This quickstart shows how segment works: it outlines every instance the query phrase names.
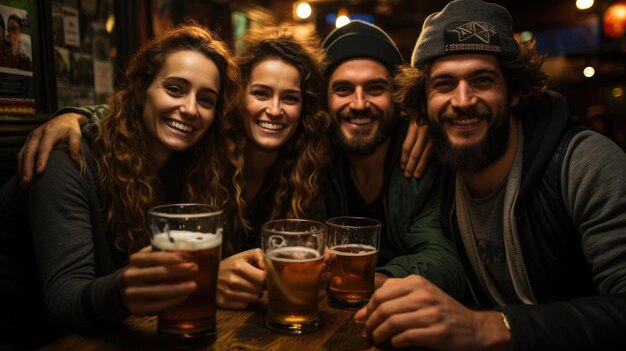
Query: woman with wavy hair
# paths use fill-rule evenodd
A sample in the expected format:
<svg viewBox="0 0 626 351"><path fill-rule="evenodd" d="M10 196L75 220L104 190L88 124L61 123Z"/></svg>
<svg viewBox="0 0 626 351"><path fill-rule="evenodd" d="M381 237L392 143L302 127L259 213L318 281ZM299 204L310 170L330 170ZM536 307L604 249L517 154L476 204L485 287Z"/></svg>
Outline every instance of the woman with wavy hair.
<svg viewBox="0 0 626 351"><path fill-rule="evenodd" d="M281 218L320 218L316 201L320 193L320 178L327 161L329 138L330 117L322 108L323 90L323 62L324 56L319 39L311 33L300 31L297 27L285 23L250 30L242 39L243 51L237 55L236 60L241 71L244 87L243 112L240 120L245 137L244 198L247 205L246 211L252 230L243 231L235 237L241 240L239 247L241 252L222 261L218 281L217 304L223 308L244 308L257 301L262 294L266 276L260 245L260 226L266 221Z"/></svg>
<svg viewBox="0 0 626 351"><path fill-rule="evenodd" d="M236 135L233 111L241 97L239 72L225 44L212 35L206 28L191 23L172 29L141 48L131 61L119 88L109 100L110 109L99 125L91 124L84 128L78 163L74 162L66 150L53 150L45 173L35 179L27 192L20 190L16 176L0 190L0 218L3 224L0 234L0 311L0 346L33 347L58 333L99 327L121 321L129 315L151 315L178 304L197 288L189 278L197 268L178 253L152 251L149 246L149 235L144 223L145 211L154 205L178 201L207 203L226 210L231 228L243 227L243 203L240 199L243 157L241 146L233 140Z"/></svg>
<svg viewBox="0 0 626 351"><path fill-rule="evenodd" d="M223 308L243 309L258 300L265 285L265 275L260 248L259 232L262 224L270 220L280 218L319 218L322 204L316 200L320 194L320 178L327 161L329 140L328 131L331 121L322 104L324 56L319 39L313 34L298 30L295 26L285 23L251 30L242 38L243 51L235 58L241 72L245 92L239 102L238 119L232 140L236 140L244 149L243 190L230 192L237 205L245 201L245 220L236 221L237 226L227 227L223 256L227 258L222 261L218 280L217 305ZM68 114L48 123L55 132L32 133L29 142L44 145L50 145L59 140L61 135L78 135L77 116ZM91 112L92 118L98 115L98 108L72 110L83 114ZM39 150L38 171L45 162L46 153ZM199 177L195 184L199 187L213 178L207 177L203 179Z"/></svg>

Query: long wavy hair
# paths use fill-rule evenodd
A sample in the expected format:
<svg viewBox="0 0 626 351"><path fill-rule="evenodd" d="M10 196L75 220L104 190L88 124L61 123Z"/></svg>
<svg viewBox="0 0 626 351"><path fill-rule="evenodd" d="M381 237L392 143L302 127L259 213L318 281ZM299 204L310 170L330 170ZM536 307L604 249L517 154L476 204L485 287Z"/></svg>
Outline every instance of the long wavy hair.
<svg viewBox="0 0 626 351"><path fill-rule="evenodd" d="M532 41L520 45L520 56L509 59L500 59L500 65L506 78L510 96L517 94L521 99L520 103L512 109L515 111L523 107L528 98L541 94L549 88L551 83L548 76L541 68L544 58L535 49L536 43ZM395 79L395 83L398 87L393 99L400 104L403 111L416 118L420 122L425 122L424 118L427 116L426 105L427 101L426 88L427 81L431 68L431 61L419 67L402 66Z"/></svg>
<svg viewBox="0 0 626 351"><path fill-rule="evenodd" d="M98 152L96 158L99 175L98 181L106 212L107 225L117 247L129 253L136 251L149 243L144 217L147 209L163 202L163 186L158 182L157 171L148 158L149 152L146 141L149 137L143 122L143 112L147 89L165 63L170 54L184 50L196 51L215 62L220 74L220 90L213 124L202 138L188 150L174 155L188 161L185 165L182 201L205 203L224 210L226 227L230 231L247 226L244 219L245 205L241 199L243 179L243 144L237 140L235 111L241 99L240 73L227 46L207 29L193 22L187 23L169 30L145 45L133 56L118 89L108 102L111 112L103 118L95 141Z"/></svg>
<svg viewBox="0 0 626 351"><path fill-rule="evenodd" d="M272 210L269 219L284 218L302 218L310 216L310 207L320 192L321 175L326 164L329 144L328 137L328 130L330 126L330 117L322 106L323 96L323 74L325 57L318 37L287 23L274 26L268 26L251 30L242 38L243 50L236 58L242 74L244 86L248 84L254 67L260 62L270 59L278 59L294 67L299 71L301 79L301 90L303 95L301 117L295 131L286 143L280 147L278 156L268 172L275 179L271 185L273 190ZM247 116L242 112L240 122L242 126Z"/></svg>

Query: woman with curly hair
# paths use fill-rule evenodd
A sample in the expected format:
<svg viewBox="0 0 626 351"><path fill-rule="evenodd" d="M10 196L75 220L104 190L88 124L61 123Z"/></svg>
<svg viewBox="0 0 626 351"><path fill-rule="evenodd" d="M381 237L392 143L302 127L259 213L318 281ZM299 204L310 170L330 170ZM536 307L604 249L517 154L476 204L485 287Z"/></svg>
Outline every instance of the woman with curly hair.
<svg viewBox="0 0 626 351"><path fill-rule="evenodd" d="M129 315L151 315L178 304L197 288L189 278L198 268L179 253L152 251L149 246L149 235L144 223L145 211L154 205L178 201L206 203L226 209L228 223L234 228L243 227L243 204L240 200L243 158L242 149L232 138L236 135L232 112L241 98L239 72L226 45L203 27L190 23L172 29L141 48L131 61L119 88L109 100L110 110L98 125L90 124L84 128L78 163L74 162L66 150L53 150L46 171L34 180L28 192L21 191L16 176L0 190L0 218L3 224L0 234L0 311L0 346L33 347L62 332L100 328L105 325L122 321Z"/></svg>
<svg viewBox="0 0 626 351"><path fill-rule="evenodd" d="M220 266L217 301L221 308L246 308L248 304L256 302L262 294L266 276L260 245L260 226L266 221L281 218L321 218L316 200L320 194L320 178L327 161L329 138L330 117L322 108L323 90L323 63L324 55L318 38L291 25L283 24L250 30L242 39L244 49L236 58L244 84L244 110L241 121L245 134L244 198L247 205L246 213L252 229L235 236L240 240L240 253L223 260Z"/></svg>
<svg viewBox="0 0 626 351"><path fill-rule="evenodd" d="M327 161L329 138L330 117L322 107L324 55L319 39L313 34L298 30L295 26L284 23L251 30L242 38L243 50L236 58L243 79L244 95L239 102L240 109L236 129L237 136L232 138L244 148L243 191L230 193L238 204L244 200L246 204L246 220L239 221L237 227L227 227L222 261L218 280L217 303L219 307L236 309L245 308L251 303L258 301L265 284L265 273L260 246L259 234L261 225L267 221L279 218L319 218L322 204L316 200L320 194L320 178ZM38 135L31 134L30 142L41 142L44 147L58 141L61 135L78 134L77 116L68 115L54 120L56 132L43 134L43 127ZM73 110L80 113L91 112L91 118L98 114L98 108ZM39 150L37 172L41 171L39 166L46 153ZM208 176L204 179L198 178L195 184L199 186L212 179Z"/></svg>

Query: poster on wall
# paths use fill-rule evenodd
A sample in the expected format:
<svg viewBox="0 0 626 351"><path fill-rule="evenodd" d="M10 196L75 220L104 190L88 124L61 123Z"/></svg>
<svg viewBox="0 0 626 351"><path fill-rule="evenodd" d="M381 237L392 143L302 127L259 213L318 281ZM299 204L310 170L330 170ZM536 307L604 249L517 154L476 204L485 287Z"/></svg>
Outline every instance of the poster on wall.
<svg viewBox="0 0 626 351"><path fill-rule="evenodd" d="M0 113L34 114L35 110L33 80L32 43L28 12L22 8L0 5Z"/></svg>

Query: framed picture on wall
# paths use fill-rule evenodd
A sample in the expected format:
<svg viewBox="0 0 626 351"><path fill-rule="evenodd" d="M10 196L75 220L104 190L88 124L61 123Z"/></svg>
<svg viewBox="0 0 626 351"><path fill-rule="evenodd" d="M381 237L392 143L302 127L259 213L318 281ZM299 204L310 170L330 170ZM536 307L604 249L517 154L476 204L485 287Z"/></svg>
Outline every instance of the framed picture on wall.
<svg viewBox="0 0 626 351"><path fill-rule="evenodd" d="M33 46L30 14L28 8L0 5L0 113L35 115L35 104L33 70Z"/></svg>

